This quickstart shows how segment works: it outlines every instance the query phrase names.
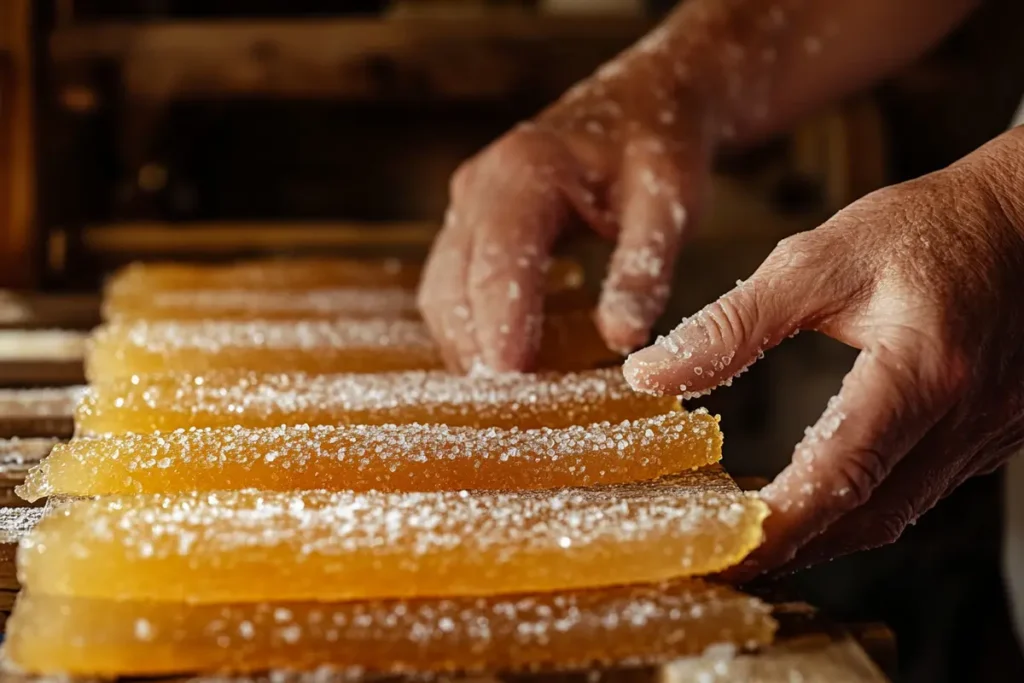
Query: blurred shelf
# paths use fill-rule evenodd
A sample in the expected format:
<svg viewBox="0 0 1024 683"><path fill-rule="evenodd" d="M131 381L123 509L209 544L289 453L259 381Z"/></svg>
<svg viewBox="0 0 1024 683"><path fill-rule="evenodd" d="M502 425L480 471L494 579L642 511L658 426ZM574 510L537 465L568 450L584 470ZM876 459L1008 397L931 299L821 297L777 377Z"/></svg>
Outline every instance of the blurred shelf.
<svg viewBox="0 0 1024 683"><path fill-rule="evenodd" d="M503 100L518 94L541 100L551 99L644 34L652 26L648 20L624 18L562 18L503 13L497 17L354 19L82 24L57 29L50 39L50 52L64 88L78 89L90 62L115 62L121 69L124 91L130 96L160 100L179 98L218 98L264 96L417 102L433 100Z"/></svg>

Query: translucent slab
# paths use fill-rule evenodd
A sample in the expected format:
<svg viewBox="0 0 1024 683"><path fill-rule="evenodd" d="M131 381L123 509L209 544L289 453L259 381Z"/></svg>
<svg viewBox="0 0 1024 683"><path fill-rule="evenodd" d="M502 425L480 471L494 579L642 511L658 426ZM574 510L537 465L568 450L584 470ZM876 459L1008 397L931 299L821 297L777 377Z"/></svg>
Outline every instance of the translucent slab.
<svg viewBox="0 0 1024 683"><path fill-rule="evenodd" d="M104 300L111 301L121 298L138 298L158 291L204 289L267 289L290 290L324 287L377 287L398 286L412 289L417 286L422 270L418 263L393 259L293 258L287 259L241 261L223 264L178 263L133 263L115 274L108 282L104 292Z"/></svg>
<svg viewBox="0 0 1024 683"><path fill-rule="evenodd" d="M135 263L123 269L111 278L104 292L106 302L143 298L155 292L172 290L259 289L295 290L346 287L399 287L414 289L419 283L422 268L419 263L394 259L296 258L290 259L241 261L227 264L165 263ZM571 260L557 259L552 262L548 277L550 290L575 289L583 284L583 269Z"/></svg>
<svg viewBox="0 0 1024 683"><path fill-rule="evenodd" d="M366 425L306 427L191 429L160 434L131 434L101 438L81 438L55 446L49 457L31 471L17 493L30 502L52 495L86 496L133 493L175 493L255 488L269 491L330 490L429 491L535 489L645 481L720 461L722 439L716 418L704 412L678 412L614 424L604 422L582 427L528 430L480 429L439 425Z"/></svg>
<svg viewBox="0 0 1024 683"><path fill-rule="evenodd" d="M75 501L59 507L22 541L17 555L21 586L34 593L80 597L214 603L493 595L608 586L710 574L736 564L760 543L767 506L754 495L742 493L720 468L707 468L656 483L511 493L448 492L440 493L278 493L253 491L117 497Z"/></svg>
<svg viewBox="0 0 1024 683"><path fill-rule="evenodd" d="M182 290L158 291L147 297L120 297L104 303L103 316L105 320L118 321L141 319L156 320L231 319L372 318L418 318L415 292L409 289L397 288L326 288L297 291L242 289Z"/></svg>
<svg viewBox="0 0 1024 683"><path fill-rule="evenodd" d="M323 375L287 374L262 375L257 373L138 377L99 383L89 388L77 408L75 418L79 434L109 434L167 432L177 429L238 426L261 427L288 425L433 423L460 426L532 429L540 427L558 428L607 421L613 423L670 412L680 407L677 399L634 392L626 382L619 367L578 373L558 374L506 374L486 376L466 376L437 372Z"/></svg>
<svg viewBox="0 0 1024 683"><path fill-rule="evenodd" d="M339 603L283 602L223 605L192 605L145 602L119 602L22 594L8 625L7 654L16 666L34 673L109 676L152 676L200 672L249 673L272 669L310 670L325 666L383 672L559 668L644 662L700 653L712 645L761 646L770 643L776 627L766 604L725 587L692 580L660 586L617 587L597 590L520 596Z"/></svg>
<svg viewBox="0 0 1024 683"><path fill-rule="evenodd" d="M155 291L142 296L118 296L103 303L103 318L108 321L127 322L134 320L192 320L207 319L230 320L270 319L279 320L318 319L404 319L414 319L419 317L415 290L399 287L376 288L358 287L337 287L302 290L249 289L199 289ZM550 294L545 302L548 309L555 312L581 308L593 308L594 300L582 290L561 289Z"/></svg>
<svg viewBox="0 0 1024 683"><path fill-rule="evenodd" d="M440 355L425 325L417 321L376 319L335 321L322 320L229 322L225 321L163 321L105 325L95 333L86 360L86 374L90 382L148 374L207 373L212 371L305 372L312 374L353 372L360 373L438 369L442 366ZM546 316L538 366L545 370L589 370L621 358L604 346L587 311L581 310Z"/></svg>

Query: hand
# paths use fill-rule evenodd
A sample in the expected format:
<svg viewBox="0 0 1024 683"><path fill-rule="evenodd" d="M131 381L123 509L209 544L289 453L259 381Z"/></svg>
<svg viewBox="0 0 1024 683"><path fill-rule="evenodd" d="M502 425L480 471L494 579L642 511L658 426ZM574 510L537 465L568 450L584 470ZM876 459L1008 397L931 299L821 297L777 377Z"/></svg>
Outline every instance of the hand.
<svg viewBox="0 0 1024 683"><path fill-rule="evenodd" d="M539 343L546 268L555 239L571 224L580 223L617 242L596 314L597 325L608 346L625 354L647 341L650 328L666 303L675 258L698 209L710 162L710 117L695 87L681 85L676 77L660 83L641 48L620 57L574 88L535 120L517 127L458 169L451 183L451 205L426 267L420 291L420 308L451 368L465 370L478 362L498 371L529 370Z"/></svg>
<svg viewBox="0 0 1024 683"><path fill-rule="evenodd" d="M892 542L921 515L968 478L995 470L1024 443L1024 198L1024 126L1000 138L946 170L866 196L817 229L782 241L751 278L681 325L670 336L628 358L625 373L633 388L661 393L702 393L737 375L769 348L801 330L817 330L862 351L838 393L796 449L791 464L761 493L771 508L765 543L732 578L743 579L765 570L793 570L850 552Z"/></svg>

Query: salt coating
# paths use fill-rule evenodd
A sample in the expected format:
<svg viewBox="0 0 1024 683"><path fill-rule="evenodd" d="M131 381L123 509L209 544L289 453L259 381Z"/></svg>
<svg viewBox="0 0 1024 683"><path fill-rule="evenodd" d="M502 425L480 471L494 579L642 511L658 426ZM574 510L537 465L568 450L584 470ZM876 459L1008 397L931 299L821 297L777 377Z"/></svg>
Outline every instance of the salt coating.
<svg viewBox="0 0 1024 683"><path fill-rule="evenodd" d="M50 456L30 472L17 494L30 501L53 495L85 496L130 493L167 493L253 488L277 491L309 489L403 491L525 489L579 486L647 480L720 461L722 438L716 418L703 411L689 413L678 411L647 418L550 429L482 429L421 424L251 428L182 429L162 434L132 434L77 440L56 446Z"/></svg>
<svg viewBox="0 0 1024 683"><path fill-rule="evenodd" d="M512 428L565 427L654 416L674 410L678 404L672 399L654 399L633 392L617 368L562 374L496 373L478 362L465 377L432 370L397 373L312 375L295 373L265 375L256 373L136 377L97 383L85 393L74 415L79 435L167 432L192 427L269 427L287 425L398 424L418 423L456 426Z"/></svg>
<svg viewBox="0 0 1024 683"><path fill-rule="evenodd" d="M20 543L17 576L29 594L120 600L153 600L199 604L251 602L494 595L650 582L714 573L737 563L760 543L767 507L758 497L741 492L721 468L707 467L652 483L536 491L403 493L363 492L282 492L250 491L105 497L68 502L46 518Z"/></svg>
<svg viewBox="0 0 1024 683"><path fill-rule="evenodd" d="M21 596L5 646L8 656L29 673L61 672L77 676L160 676L205 671L240 674L283 668L310 671L329 666L362 672L405 673L536 668L557 669L651 663L697 654L732 642L752 648L770 643L776 627L767 604L726 587L685 579L667 584L481 598L436 598L329 603L319 602L267 602L203 605L156 602L119 602L29 594ZM332 670L328 680L338 680L338 670Z"/></svg>
<svg viewBox="0 0 1024 683"><path fill-rule="evenodd" d="M136 321L129 323L109 323L95 331L86 359L86 375L91 381L151 374L228 371L336 373L341 372L379 372L438 369L443 365L441 357L427 326L422 321L386 319L345 320L251 321L197 320L193 321ZM543 369L576 370L593 368L612 361L615 357L601 342L588 310L580 308L554 312L535 321L536 333L542 336L538 363Z"/></svg>
<svg viewBox="0 0 1024 683"><path fill-rule="evenodd" d="M802 444L811 446L831 439L847 416L842 409L839 396L833 396L827 403L826 409L815 425L806 429Z"/></svg>

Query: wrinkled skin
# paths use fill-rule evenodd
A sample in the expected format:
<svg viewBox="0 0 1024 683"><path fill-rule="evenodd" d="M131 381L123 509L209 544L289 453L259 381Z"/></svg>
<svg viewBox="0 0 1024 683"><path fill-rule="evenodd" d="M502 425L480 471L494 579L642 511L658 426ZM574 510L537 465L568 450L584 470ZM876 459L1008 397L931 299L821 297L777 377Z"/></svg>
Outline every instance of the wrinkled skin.
<svg viewBox="0 0 1024 683"><path fill-rule="evenodd" d="M789 570L895 540L906 527L964 480L996 469L1024 443L1024 314L1019 312L1024 270L1024 130L1018 128L943 171L866 196L817 229L783 241L750 279L684 323L668 338L627 358L624 372L634 388L644 391L700 395L739 373L768 349L801 330L822 332L862 351L841 390L795 452L792 462L762 494L773 510L766 524L766 543L731 577L740 581L766 571ZM596 319L608 346L627 352L642 345L667 298L673 263L699 212L711 158L724 139L740 142L781 130L815 103L856 88L914 58L964 17L977 1L873 0L688 0L674 18L672 49L633 49L526 125L514 130L464 165L453 179L450 211L425 272L419 305L452 368L530 369L539 335L544 271L555 237L578 222L617 242Z"/></svg>
<svg viewBox="0 0 1024 683"><path fill-rule="evenodd" d="M687 87L671 82L651 88L649 78L638 84L635 73L644 70L644 53L627 57L630 69L610 68L570 92L531 123L519 126L464 164L451 179L451 207L429 258L419 296L421 308L451 367L467 371L476 361L499 371L530 369L539 339L543 275L553 243L566 226L581 219L587 227L617 242L597 312L597 325L609 347L626 353L643 344L668 297L673 265L704 192L710 164L709 119L697 103L700 99Z"/></svg>
<svg viewBox="0 0 1024 683"><path fill-rule="evenodd" d="M864 197L815 230L783 240L751 278L679 326L667 339L630 356L624 370L635 389L662 392L703 392L739 372L766 350L801 330L816 330L862 351L837 396L797 448L792 463L761 493L773 510L766 525L766 543L733 577L747 578L764 569L795 569L850 552L892 542L913 522L966 479L993 471L1024 445L1024 314L1019 303L1024 291L1024 127L1004 136L948 169Z"/></svg>

